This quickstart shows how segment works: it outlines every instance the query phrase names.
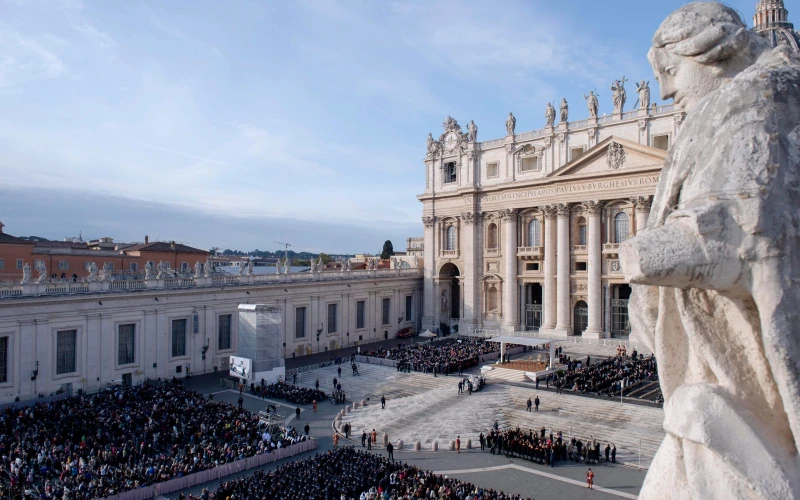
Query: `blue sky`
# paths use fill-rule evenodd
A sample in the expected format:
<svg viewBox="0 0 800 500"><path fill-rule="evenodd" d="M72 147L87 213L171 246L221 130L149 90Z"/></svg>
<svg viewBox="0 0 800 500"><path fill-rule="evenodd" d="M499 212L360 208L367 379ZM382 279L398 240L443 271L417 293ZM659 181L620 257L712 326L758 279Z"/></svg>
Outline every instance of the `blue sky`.
<svg viewBox="0 0 800 500"><path fill-rule="evenodd" d="M654 31L669 13L685 3L679 0L448 1L160 1L0 0L0 219L10 234L58 238L69 235L108 236L127 241L144 239L142 232L203 247L271 248L291 237L295 249L336 252L379 251L384 239L392 239L398 249L406 236L422 235L421 206L415 196L424 190L424 145L428 131L438 135L448 113L463 124L475 120L481 141L503 136L505 116L513 110L519 132L542 127L545 102L568 98L572 120L587 115L581 94L597 88L602 114L611 111L609 84L617 78L654 80L645 57ZM750 24L757 0L730 0ZM787 5L792 20L799 8L790 0Z"/></svg>

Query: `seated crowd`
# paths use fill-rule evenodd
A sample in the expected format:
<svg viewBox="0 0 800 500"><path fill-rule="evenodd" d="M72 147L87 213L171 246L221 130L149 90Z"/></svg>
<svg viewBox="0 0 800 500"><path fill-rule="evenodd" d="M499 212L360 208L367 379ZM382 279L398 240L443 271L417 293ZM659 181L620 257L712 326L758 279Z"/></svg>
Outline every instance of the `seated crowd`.
<svg viewBox="0 0 800 500"><path fill-rule="evenodd" d="M147 384L135 387L118 387L91 396L75 397L16 410L6 409L0 416L0 497L15 498L22 497L86 499L102 497L187 475L292 444L306 438L293 431L265 432L256 415L227 403L210 400L177 384L168 383L161 386Z"/></svg>
<svg viewBox="0 0 800 500"><path fill-rule="evenodd" d="M283 382L278 382L267 385L263 378L259 384L251 383L250 388L250 393L259 397L281 399L294 404L310 404L314 401L320 402L327 399L325 393L319 390L301 387Z"/></svg>
<svg viewBox="0 0 800 500"><path fill-rule="evenodd" d="M435 475L411 465L393 461L378 455L356 450L351 447L341 447L303 460L285 464L274 471L266 472L258 471L253 475L222 483L217 490L210 492L204 491L200 498L212 500L274 499L289 500L368 500L390 498L397 500L426 499L451 500L522 500L520 496L483 488L454 479ZM188 496L193 500L199 497Z"/></svg>
<svg viewBox="0 0 800 500"><path fill-rule="evenodd" d="M551 432L548 436L544 427L538 432L534 432L531 428L527 434L518 428L499 431L494 429L485 437L481 434L479 440L486 440L485 444L490 450L492 454L504 454L508 457L517 457L532 461L540 464L553 466L560 461L571 461L597 465L601 460L601 445L593 436L584 442L574 437L569 441L565 441L560 430L555 436ZM606 461L616 462L616 447L609 443L605 447ZM482 450L485 443L481 443Z"/></svg>
<svg viewBox="0 0 800 500"><path fill-rule="evenodd" d="M592 363L590 356L584 363L572 359L568 356L560 355L560 362L566 365L566 371L552 380L547 381L548 385L553 383L556 387L577 392L612 396L619 395L623 381L626 392L643 383L658 381L657 363L654 356L645 357L634 350L630 357L622 354Z"/></svg>
<svg viewBox="0 0 800 500"><path fill-rule="evenodd" d="M476 338L462 338L460 342L453 340L432 343L401 345L390 350L385 349L362 351L361 355L389 359L398 361L398 371L420 371L424 373L440 373L447 374L468 369L478 365L480 356L499 351L499 345Z"/></svg>

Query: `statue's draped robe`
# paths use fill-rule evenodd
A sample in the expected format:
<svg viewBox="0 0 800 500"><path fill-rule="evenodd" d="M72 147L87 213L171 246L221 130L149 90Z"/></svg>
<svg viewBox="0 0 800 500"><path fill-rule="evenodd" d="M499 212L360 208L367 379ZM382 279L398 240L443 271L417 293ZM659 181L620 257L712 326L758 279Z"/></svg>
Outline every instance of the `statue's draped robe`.
<svg viewBox="0 0 800 500"><path fill-rule="evenodd" d="M758 62L697 103L687 118L667 158L657 188L647 229L619 249L624 273L635 284L630 305L632 325L636 333L656 354L665 402L665 439L653 462L639 498L687 498L793 498L800 493L797 452L800 447L800 193L800 69L797 60L778 50L762 54Z"/></svg>

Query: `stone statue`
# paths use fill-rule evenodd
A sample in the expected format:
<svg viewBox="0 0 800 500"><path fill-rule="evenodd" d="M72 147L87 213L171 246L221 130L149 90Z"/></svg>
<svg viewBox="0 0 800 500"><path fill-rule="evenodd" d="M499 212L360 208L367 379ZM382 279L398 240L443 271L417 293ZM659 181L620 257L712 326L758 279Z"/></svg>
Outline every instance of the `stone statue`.
<svg viewBox="0 0 800 500"><path fill-rule="evenodd" d="M240 276L244 275L246 267L246 265L244 261L240 261L238 265L238 276Z"/></svg>
<svg viewBox="0 0 800 500"><path fill-rule="evenodd" d="M291 265L291 259L287 257L284 263L284 274L288 274L290 273Z"/></svg>
<svg viewBox="0 0 800 500"><path fill-rule="evenodd" d="M278 259L275 263L276 273L276 274L280 274L281 272L281 262L279 258Z"/></svg>
<svg viewBox="0 0 800 500"><path fill-rule="evenodd" d="M470 122L467 126L468 133L467 136L468 142L474 143L477 142L477 135L478 129L476 125L475 126L474 121L470 120Z"/></svg>
<svg viewBox="0 0 800 500"><path fill-rule="evenodd" d="M145 280L151 280L153 277L153 266L152 262L148 261L145 265Z"/></svg>
<svg viewBox="0 0 800 500"><path fill-rule="evenodd" d="M562 100L560 106L560 118L562 123L566 123L568 120L568 104L565 98L562 98Z"/></svg>
<svg viewBox="0 0 800 500"><path fill-rule="evenodd" d="M345 262L346 267L346 271L348 271L348 272L352 270L351 263L349 259Z"/></svg>
<svg viewBox="0 0 800 500"><path fill-rule="evenodd" d="M39 264L36 269L39 274L38 273L37 282L38 284L45 283L47 280L47 270L46 266L43 262Z"/></svg>
<svg viewBox="0 0 800 500"><path fill-rule="evenodd" d="M637 86L637 92L639 96L639 108L644 109L648 108L650 104L650 93L649 82L642 81L636 84Z"/></svg>
<svg viewBox="0 0 800 500"><path fill-rule="evenodd" d="M157 266L157 274L156 278L160 280L166 278L167 273L167 269L166 265L163 261L159 261L158 265Z"/></svg>
<svg viewBox="0 0 800 500"><path fill-rule="evenodd" d="M310 260L310 265L309 272L312 274L314 274L316 270L316 264L314 259L313 256Z"/></svg>
<svg viewBox="0 0 800 500"><path fill-rule="evenodd" d="M443 317L449 317L450 311L448 304L447 296L445 291L442 291L441 300L441 313Z"/></svg>
<svg viewBox="0 0 800 500"><path fill-rule="evenodd" d="M514 135L515 131L516 119L513 114L509 112L506 122L506 127L508 135Z"/></svg>
<svg viewBox="0 0 800 500"><path fill-rule="evenodd" d="M23 275L22 279L21 284L29 284L31 279L31 267L27 262L23 267Z"/></svg>
<svg viewBox="0 0 800 500"><path fill-rule="evenodd" d="M254 268L254 264L252 260L250 259L248 259L247 264L247 274L248 276L253 274Z"/></svg>
<svg viewBox="0 0 800 500"><path fill-rule="evenodd" d="M654 459L640 493L639 499L681 498L750 499L796 498L800 495L800 292L800 184L800 59L749 30L734 9L715 2L687 3L664 21L656 33L648 56L661 88L661 99L671 99L688 113L664 164L646 229L620 245L621 269L634 287L629 307L632 332L656 354L663 397L666 436Z"/></svg>
<svg viewBox="0 0 800 500"><path fill-rule="evenodd" d="M208 259L205 264L204 267L204 274L206 278L211 277L213 272L213 264L211 259Z"/></svg>
<svg viewBox="0 0 800 500"><path fill-rule="evenodd" d="M202 277L202 266L200 262L198 261L197 260L194 266L194 278L198 278Z"/></svg>
<svg viewBox="0 0 800 500"><path fill-rule="evenodd" d="M546 109L545 117L546 119L546 127L552 127L554 126L555 114L555 109L552 104L548 102Z"/></svg>
<svg viewBox="0 0 800 500"><path fill-rule="evenodd" d="M88 280L91 281L96 281L97 279L98 269L97 265L93 262L91 262L88 269L89 274L88 276Z"/></svg>
<svg viewBox="0 0 800 500"><path fill-rule="evenodd" d="M321 255L319 258L317 267L319 272L323 272L325 268L325 263L324 265Z"/></svg>
<svg viewBox="0 0 800 500"><path fill-rule="evenodd" d="M599 105L597 97L592 90L588 96L584 95L584 99L587 100L588 108L591 118L597 118Z"/></svg>
<svg viewBox="0 0 800 500"><path fill-rule="evenodd" d="M624 87L624 83L628 80L624 77L620 80L615 80L611 87L614 110L614 114L622 114L626 100L626 92Z"/></svg>
<svg viewBox="0 0 800 500"><path fill-rule="evenodd" d="M113 273L111 265L111 263L105 262L101 271L100 278L101 281L109 281L111 278Z"/></svg>

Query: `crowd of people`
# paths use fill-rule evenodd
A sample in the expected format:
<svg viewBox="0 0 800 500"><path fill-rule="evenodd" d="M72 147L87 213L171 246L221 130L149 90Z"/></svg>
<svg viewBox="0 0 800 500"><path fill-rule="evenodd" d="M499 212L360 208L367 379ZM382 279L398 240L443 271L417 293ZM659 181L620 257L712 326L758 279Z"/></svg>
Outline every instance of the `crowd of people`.
<svg viewBox="0 0 800 500"><path fill-rule="evenodd" d="M326 394L320 390L301 387L283 382L279 382L268 384L262 379L260 384L251 383L250 388L250 393L258 397L267 398L281 399L294 404L311 404L315 401L319 402L327 399Z"/></svg>
<svg viewBox="0 0 800 500"><path fill-rule="evenodd" d="M585 362L572 359L570 356L561 354L558 350L559 362L566 366L565 370L549 376L544 381L548 386L554 385L558 391L567 390L584 394L589 393L611 396L619 395L623 387L628 392L643 383L658 381L657 363L654 355L646 356L633 350L630 357L618 349L618 355L601 360L592 362L591 356L587 357Z"/></svg>
<svg viewBox="0 0 800 500"><path fill-rule="evenodd" d="M413 344L403 344L389 350L383 348L376 350L362 351L361 355L389 359L398 361L397 371L417 371L425 373L441 374L458 373L478 365L480 360L480 356L499 351L498 343L487 342L482 339L468 337L457 340L447 340L433 343Z"/></svg>
<svg viewBox="0 0 800 500"><path fill-rule="evenodd" d="M253 475L222 483L214 492L204 491L199 497L189 496L192 500L261 499L266 498L288 500L368 500L388 498L396 500L428 499L449 500L522 500L521 496L485 488L451 478L439 476L413 466L349 447L340 447L304 460L288 463L271 472L258 471Z"/></svg>
<svg viewBox="0 0 800 500"><path fill-rule="evenodd" d="M516 429L498 430L495 423L495 428L486 436L480 434L481 449L488 447L492 454L504 454L508 457L517 457L535 462L540 464L553 466L560 461L571 461L589 464L596 464L601 462L601 443L593 437L585 441L572 437L570 441L565 440L561 431L547 434L545 427L536 432L531 429L526 433L518 427ZM605 461L610 462L616 462L616 445L607 442L605 449Z"/></svg>
<svg viewBox="0 0 800 500"><path fill-rule="evenodd" d="M174 382L127 387L117 387L91 396L75 397L16 410L8 408L0 416L0 497L68 498L72 500L99 498L179 477L293 444L307 438L291 430L267 431L259 421L258 416L227 403L208 399Z"/></svg>

